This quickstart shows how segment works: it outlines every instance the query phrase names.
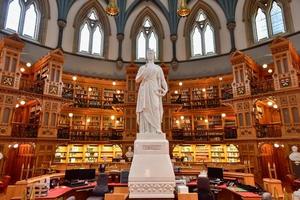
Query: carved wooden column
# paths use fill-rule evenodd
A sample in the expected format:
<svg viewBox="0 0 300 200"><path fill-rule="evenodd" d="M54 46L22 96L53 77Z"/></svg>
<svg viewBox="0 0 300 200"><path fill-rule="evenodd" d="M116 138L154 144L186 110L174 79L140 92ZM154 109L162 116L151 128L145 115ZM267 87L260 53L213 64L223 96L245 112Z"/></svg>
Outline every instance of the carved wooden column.
<svg viewBox="0 0 300 200"><path fill-rule="evenodd" d="M237 51L231 55L231 60L233 72L233 76L234 78L232 83L233 93L234 101L233 99L233 104L236 115L238 127L237 131L239 139L245 138L256 138L256 134L254 117L252 113L253 107L253 101L251 97L251 80L258 80L258 66L253 59L241 52Z"/></svg>
<svg viewBox="0 0 300 200"><path fill-rule="evenodd" d="M12 126L13 114L15 110L15 107L19 98L18 93L12 92L19 89L21 75L20 66L20 55L24 46L24 44L20 38L15 34L4 38L0 42L0 135L6 136L10 136L12 131Z"/></svg>
<svg viewBox="0 0 300 200"><path fill-rule="evenodd" d="M300 130L300 119L299 114L300 102L299 77L300 57L297 52L292 43L288 39L282 38L277 38L273 40L270 48L272 53L274 64L274 75L273 73L274 85L275 91L280 91L276 97L281 114L281 121L283 125L281 128L282 133L282 137L298 137Z"/></svg>
<svg viewBox="0 0 300 200"><path fill-rule="evenodd" d="M24 44L20 38L15 34L12 35L5 38L1 40L0 45L0 81L1 87L5 87L15 89L19 89L20 80L21 76L20 65L20 57Z"/></svg>
<svg viewBox="0 0 300 200"><path fill-rule="evenodd" d="M64 57L63 53L59 48L50 52L45 56L35 63L32 70L33 70L35 79L34 81L40 84L42 88L42 94L47 96L47 98L44 98L41 103L43 113L42 114L42 120L41 125L38 132L38 137L57 137L57 123L59 115L61 108L62 98L61 100L63 84L62 79L62 73L63 69Z"/></svg>
<svg viewBox="0 0 300 200"><path fill-rule="evenodd" d="M125 106L124 110L125 124L125 128L126 138L132 140L136 139L137 128L136 111L137 91L137 86L135 82L135 79L138 69L137 65L133 64L130 64L130 65L126 67L126 83L127 87L125 95Z"/></svg>

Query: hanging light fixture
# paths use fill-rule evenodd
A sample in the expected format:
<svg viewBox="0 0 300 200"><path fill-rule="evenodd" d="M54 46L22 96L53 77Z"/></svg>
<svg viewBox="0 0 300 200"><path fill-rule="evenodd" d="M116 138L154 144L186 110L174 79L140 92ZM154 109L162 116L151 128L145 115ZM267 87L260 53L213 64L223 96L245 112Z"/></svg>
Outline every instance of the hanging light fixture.
<svg viewBox="0 0 300 200"><path fill-rule="evenodd" d="M114 16L118 15L119 11L119 8L118 8L116 3L115 0L109 0L109 3L106 9L106 13L109 15Z"/></svg>
<svg viewBox="0 0 300 200"><path fill-rule="evenodd" d="M186 0L181 0L179 8L177 11L177 14L182 17L185 17L189 15L191 11L187 6L187 4Z"/></svg>

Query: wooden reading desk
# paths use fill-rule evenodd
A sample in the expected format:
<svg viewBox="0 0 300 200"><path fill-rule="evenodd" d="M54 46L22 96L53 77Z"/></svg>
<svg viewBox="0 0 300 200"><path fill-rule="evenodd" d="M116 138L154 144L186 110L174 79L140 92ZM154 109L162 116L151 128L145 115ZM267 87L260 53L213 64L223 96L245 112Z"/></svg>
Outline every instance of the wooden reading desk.
<svg viewBox="0 0 300 200"><path fill-rule="evenodd" d="M220 193L218 195L218 199L223 200L261 200L261 196L255 193L246 191L240 188L236 187L230 187L225 184L220 185L214 186L215 189L219 189L220 191ZM195 181L188 182L187 185L189 187L196 187L197 185L196 179Z"/></svg>

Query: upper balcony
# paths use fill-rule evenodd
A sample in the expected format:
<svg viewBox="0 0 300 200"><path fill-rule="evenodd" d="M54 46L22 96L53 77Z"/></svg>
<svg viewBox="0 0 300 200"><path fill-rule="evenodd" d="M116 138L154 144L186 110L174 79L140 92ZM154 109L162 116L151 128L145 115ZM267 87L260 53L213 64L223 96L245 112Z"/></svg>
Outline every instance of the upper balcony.
<svg viewBox="0 0 300 200"><path fill-rule="evenodd" d="M226 127L223 129L210 129L194 130L174 129L172 131L172 136L173 140L196 141L222 141L225 139L236 139L237 137L237 132L235 127Z"/></svg>
<svg viewBox="0 0 300 200"><path fill-rule="evenodd" d="M272 79L268 79L266 80L259 81L253 82L251 82L251 94L254 95L267 93L275 91L274 90L274 80Z"/></svg>
<svg viewBox="0 0 300 200"><path fill-rule="evenodd" d="M34 81L26 78L21 78L20 85L20 90L26 91L27 92L39 94L43 94L44 92L45 81L43 80L38 80Z"/></svg>
<svg viewBox="0 0 300 200"><path fill-rule="evenodd" d="M39 126L38 124L22 123L13 123L12 126L12 131L11 135L12 137L23 138L37 138L38 134L38 130Z"/></svg>
<svg viewBox="0 0 300 200"><path fill-rule="evenodd" d="M257 139L258 138L267 138L282 137L281 125L279 124L258 124L255 126L256 132Z"/></svg>
<svg viewBox="0 0 300 200"><path fill-rule="evenodd" d="M71 129L68 127L58 127L57 139L68 139L72 141L99 141L118 140L122 140L123 138L124 131L123 129L119 129L99 130L87 130L83 129L81 130L75 129Z"/></svg>

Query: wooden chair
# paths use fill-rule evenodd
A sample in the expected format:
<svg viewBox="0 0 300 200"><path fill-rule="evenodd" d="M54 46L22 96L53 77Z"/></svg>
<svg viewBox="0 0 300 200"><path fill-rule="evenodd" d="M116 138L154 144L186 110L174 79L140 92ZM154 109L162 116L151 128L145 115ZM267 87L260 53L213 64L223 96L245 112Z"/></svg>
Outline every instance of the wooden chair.
<svg viewBox="0 0 300 200"><path fill-rule="evenodd" d="M104 200L126 200L128 196L128 194L120 193L106 193L105 196Z"/></svg>
<svg viewBox="0 0 300 200"><path fill-rule="evenodd" d="M179 193L178 196L178 200L198 200L198 193Z"/></svg>
<svg viewBox="0 0 300 200"><path fill-rule="evenodd" d="M11 178L10 176L4 176L0 182L0 193L4 192L5 193L8 186L9 182Z"/></svg>
<svg viewBox="0 0 300 200"><path fill-rule="evenodd" d="M129 192L129 191L128 187L114 187L114 193L128 194Z"/></svg>

